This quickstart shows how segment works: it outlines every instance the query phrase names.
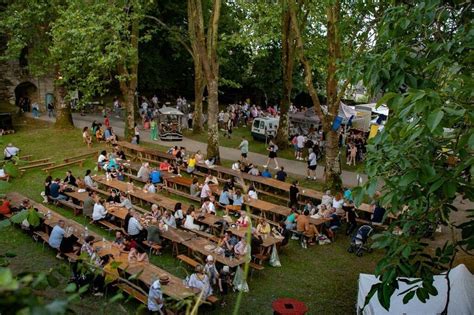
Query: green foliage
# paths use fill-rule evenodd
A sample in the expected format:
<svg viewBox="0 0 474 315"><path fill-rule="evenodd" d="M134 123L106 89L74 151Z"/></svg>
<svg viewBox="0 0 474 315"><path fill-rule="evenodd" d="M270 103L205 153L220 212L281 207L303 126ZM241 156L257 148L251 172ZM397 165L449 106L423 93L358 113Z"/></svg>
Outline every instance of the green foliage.
<svg viewBox="0 0 474 315"><path fill-rule="evenodd" d="M473 188L471 180L474 158L472 140L474 115L472 111L472 50L473 34L471 30L472 20L468 18L469 4L449 4L440 1L431 0L409 4L402 4L386 9L380 22L376 45L365 57L364 81L373 93L385 93L378 103L386 103L390 109L390 117L384 129L367 145L368 155L366 166L369 182L363 189L359 189L359 198L366 193L372 196L376 182L383 180L384 185L380 201L390 213L399 214L388 231L376 236L374 247L385 250L385 257L379 262L375 271L382 283L373 287L366 301L376 293L381 304L388 310L390 306L390 298L397 286L397 277L416 277L418 284L405 292L404 303L415 297L424 302L438 293L433 286L433 275L450 268L458 251L468 251L473 249L472 231L473 224L471 215L468 222L458 226L451 223L450 214L458 209L453 205L455 197L460 195L469 200L473 200ZM432 252L426 251L426 244L421 240L430 235L439 223L455 233L460 230L463 237L459 240L454 238ZM402 230L401 236L390 232L397 226Z"/></svg>

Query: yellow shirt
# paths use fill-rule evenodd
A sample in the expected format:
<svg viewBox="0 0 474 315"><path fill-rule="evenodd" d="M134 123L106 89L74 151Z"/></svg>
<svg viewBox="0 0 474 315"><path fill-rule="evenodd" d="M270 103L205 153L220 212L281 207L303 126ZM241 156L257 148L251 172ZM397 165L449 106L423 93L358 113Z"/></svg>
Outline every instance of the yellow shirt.
<svg viewBox="0 0 474 315"><path fill-rule="evenodd" d="M262 224L258 224L257 228L257 232L260 234L270 234L271 230L270 225L267 223L263 224L262 226Z"/></svg>
<svg viewBox="0 0 474 315"><path fill-rule="evenodd" d="M190 167L194 168L196 164L196 160L192 158L191 157L188 161L188 167Z"/></svg>

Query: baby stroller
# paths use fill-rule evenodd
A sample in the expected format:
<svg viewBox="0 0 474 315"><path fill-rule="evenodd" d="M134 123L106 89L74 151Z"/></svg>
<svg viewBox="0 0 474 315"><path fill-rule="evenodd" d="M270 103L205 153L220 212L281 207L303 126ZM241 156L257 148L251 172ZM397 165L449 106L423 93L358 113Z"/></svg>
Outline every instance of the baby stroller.
<svg viewBox="0 0 474 315"><path fill-rule="evenodd" d="M355 253L358 257L362 256L364 251L371 252L372 252L372 250L367 244L369 237L374 229L371 226L367 225L362 225L357 231L355 235L352 238L351 244L347 251L350 253Z"/></svg>

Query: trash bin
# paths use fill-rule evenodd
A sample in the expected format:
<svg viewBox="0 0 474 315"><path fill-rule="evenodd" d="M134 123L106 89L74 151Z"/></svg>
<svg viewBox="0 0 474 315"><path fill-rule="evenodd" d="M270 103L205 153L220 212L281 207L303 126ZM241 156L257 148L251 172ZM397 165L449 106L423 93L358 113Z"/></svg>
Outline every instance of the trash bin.
<svg viewBox="0 0 474 315"><path fill-rule="evenodd" d="M276 315L303 315L307 313L308 309L308 307L302 302L294 299L288 298L282 298L275 300L272 304L273 314Z"/></svg>

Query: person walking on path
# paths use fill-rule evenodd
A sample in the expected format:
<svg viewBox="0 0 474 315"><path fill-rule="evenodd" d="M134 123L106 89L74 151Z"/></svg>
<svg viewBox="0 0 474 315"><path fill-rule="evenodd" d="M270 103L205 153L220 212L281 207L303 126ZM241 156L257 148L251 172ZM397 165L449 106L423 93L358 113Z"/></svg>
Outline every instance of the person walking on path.
<svg viewBox="0 0 474 315"><path fill-rule="evenodd" d="M150 123L150 128L151 132L150 135L150 139L154 141L157 141L158 131L157 123L155 119L152 119Z"/></svg>
<svg viewBox="0 0 474 315"><path fill-rule="evenodd" d="M269 165L271 160L273 160L275 164L275 169L278 170L279 168L277 158L277 152L278 148L276 144L275 145L271 139L269 142L269 145L267 149L269 152L267 163L266 165L263 165L266 169Z"/></svg>
<svg viewBox="0 0 474 315"><path fill-rule="evenodd" d="M317 156L315 152L314 152L312 148L309 148L308 150L309 154L307 164L308 162L307 175L307 179L311 179L312 176L313 180L316 180L316 176L317 160Z"/></svg>
<svg viewBox="0 0 474 315"><path fill-rule="evenodd" d="M242 161L243 159L246 163L247 162L247 158L249 150L249 144L247 139L243 135L242 140L238 148L240 149L241 155Z"/></svg>
<svg viewBox="0 0 474 315"><path fill-rule="evenodd" d="M134 135L136 139L136 144L140 144L140 133L139 128L137 124L138 123L135 123L134 128Z"/></svg>

